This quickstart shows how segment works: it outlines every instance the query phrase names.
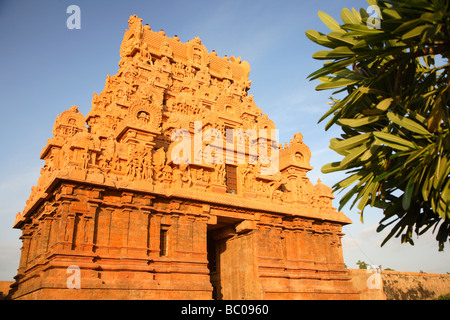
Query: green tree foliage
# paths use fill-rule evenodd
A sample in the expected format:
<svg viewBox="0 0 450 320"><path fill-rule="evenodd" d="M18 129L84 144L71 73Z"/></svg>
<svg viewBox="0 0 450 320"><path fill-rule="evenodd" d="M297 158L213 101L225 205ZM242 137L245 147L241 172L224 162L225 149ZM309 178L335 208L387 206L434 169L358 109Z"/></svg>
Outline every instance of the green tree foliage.
<svg viewBox="0 0 450 320"><path fill-rule="evenodd" d="M325 129L337 124L342 130L341 137L330 140L330 148L344 157L341 161L327 164L321 170L325 173L345 171L348 177L334 185L334 192L347 189L340 202L340 209L351 201L351 207L357 204L362 220L364 209L368 206L380 208L385 212L377 230L378 232L390 225L390 231L382 245L394 236L400 237L401 241L413 244L413 231L419 236L428 231L434 232L441 251L449 238L450 224L450 160L449 109L450 89L448 60L450 53L450 19L449 2L445 0L403 0L381 1L370 0L368 9L352 10L344 8L341 13L342 25L325 13L319 11L319 17L331 31L327 35L313 30L306 31L306 37L327 49L314 53L313 59L325 60L323 67L308 76L311 80L317 79L321 81L316 90L334 89L331 107L318 122L329 119Z"/></svg>
<svg viewBox="0 0 450 320"><path fill-rule="evenodd" d="M358 265L359 269L367 269L368 265L368 264L363 261L359 260L358 261L357 263L356 261L356 265Z"/></svg>

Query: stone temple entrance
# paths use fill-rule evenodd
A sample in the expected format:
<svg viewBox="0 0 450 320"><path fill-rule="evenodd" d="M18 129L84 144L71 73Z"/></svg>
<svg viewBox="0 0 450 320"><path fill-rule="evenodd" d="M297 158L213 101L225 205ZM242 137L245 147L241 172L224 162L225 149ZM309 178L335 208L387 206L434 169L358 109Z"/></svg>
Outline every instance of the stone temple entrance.
<svg viewBox="0 0 450 320"><path fill-rule="evenodd" d="M256 288L258 283L258 276L254 240L254 233L249 230L239 233L236 230L236 226L240 226L243 222L240 220L225 218L218 218L218 225L209 226L207 233L208 267L210 271L210 278L213 289L213 299L221 300L236 299L257 299L262 297L259 293L261 288Z"/></svg>
<svg viewBox="0 0 450 320"><path fill-rule="evenodd" d="M300 132L282 146L277 139L275 123L258 107L250 93L249 63L235 57L219 57L215 51L209 52L198 37L183 44L177 36L167 37L163 30L156 32L132 15L120 49L119 69L115 75L108 75L102 93L94 93L91 111L85 116L74 106L57 116L52 133L40 156L45 163L23 211L17 214L13 227L22 231L21 257L11 296L15 299L359 299L359 292L353 288L343 261L341 242L343 226L352 221L332 206L332 189L319 182L314 185L309 179L311 153ZM72 290L71 283L79 280L80 290Z"/></svg>

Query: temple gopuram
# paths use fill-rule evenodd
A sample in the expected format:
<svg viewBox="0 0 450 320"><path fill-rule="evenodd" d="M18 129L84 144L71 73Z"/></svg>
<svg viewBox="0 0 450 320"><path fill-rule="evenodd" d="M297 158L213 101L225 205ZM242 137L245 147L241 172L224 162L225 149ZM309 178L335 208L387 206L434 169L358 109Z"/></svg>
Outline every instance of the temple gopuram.
<svg viewBox="0 0 450 320"><path fill-rule="evenodd" d="M277 143L276 126L257 106L250 94L249 64L236 57L219 57L215 51L209 53L198 37L184 44L177 36L169 37L162 31L156 32L132 15L120 49L120 58L118 74L107 76L104 90L93 97L91 111L83 116L75 105L57 116L52 135L39 156L45 163L23 211L18 213L13 227L22 230L21 259L12 289L12 299L359 299L359 292L354 289L344 265L341 242L343 226L352 222L332 206L333 190L319 181L314 185L308 178L311 154L299 132L285 145Z"/></svg>

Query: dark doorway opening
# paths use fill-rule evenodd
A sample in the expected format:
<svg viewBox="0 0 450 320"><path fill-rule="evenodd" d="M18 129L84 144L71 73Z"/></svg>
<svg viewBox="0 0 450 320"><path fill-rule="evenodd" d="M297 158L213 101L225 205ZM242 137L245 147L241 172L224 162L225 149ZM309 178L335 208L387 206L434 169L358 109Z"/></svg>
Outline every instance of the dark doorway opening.
<svg viewBox="0 0 450 320"><path fill-rule="evenodd" d="M210 271L210 281L213 287L213 291L212 298L215 300L222 300L224 297L224 285L230 286L230 283L226 284L224 282L225 280L221 272L223 267L224 261L222 261L221 257L227 247L226 241L228 240L236 235L235 228L235 224L242 220L232 218L218 217L216 225L209 225L207 231L207 251L208 267Z"/></svg>
<svg viewBox="0 0 450 320"><path fill-rule="evenodd" d="M218 272L217 257L218 259L217 247L217 243L213 238L212 231L208 231L207 238L207 248L208 268L210 272L210 281L213 287L212 298L214 300L218 300L220 295L220 277Z"/></svg>

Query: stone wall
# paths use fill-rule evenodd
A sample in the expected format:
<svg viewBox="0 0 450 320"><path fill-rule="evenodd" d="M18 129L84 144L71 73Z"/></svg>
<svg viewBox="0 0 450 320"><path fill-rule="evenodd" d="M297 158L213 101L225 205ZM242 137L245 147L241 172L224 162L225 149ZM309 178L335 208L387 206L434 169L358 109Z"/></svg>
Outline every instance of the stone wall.
<svg viewBox="0 0 450 320"><path fill-rule="evenodd" d="M450 275L446 274L417 273L392 271L382 271L378 276L381 281L381 285L377 287L377 274L371 270L353 269L348 270L354 287L361 292L361 300L432 300L442 295L450 294ZM5 298L9 291L10 285L14 283L13 281L0 281L0 300Z"/></svg>
<svg viewBox="0 0 450 320"><path fill-rule="evenodd" d="M369 289L368 283L370 277L374 278L374 273L369 270L355 269L348 269L348 273L351 278L351 280L355 289L361 292L360 299L363 300L385 300L386 297L382 289L382 285L377 288L375 286Z"/></svg>
<svg viewBox="0 0 450 320"><path fill-rule="evenodd" d="M353 284L356 289L361 291L361 300L433 300L442 295L450 294L450 274L419 273L409 272L387 271L384 270L377 274L374 270L350 269L348 274L351 276Z"/></svg>
<svg viewBox="0 0 450 320"><path fill-rule="evenodd" d="M0 300L5 299L5 298L8 294L10 289L10 285L11 285L15 282L13 281L0 281Z"/></svg>

